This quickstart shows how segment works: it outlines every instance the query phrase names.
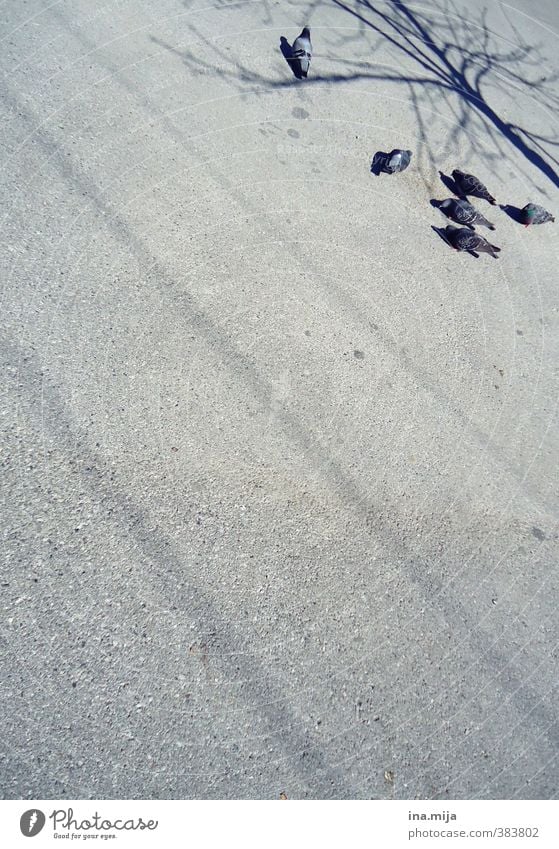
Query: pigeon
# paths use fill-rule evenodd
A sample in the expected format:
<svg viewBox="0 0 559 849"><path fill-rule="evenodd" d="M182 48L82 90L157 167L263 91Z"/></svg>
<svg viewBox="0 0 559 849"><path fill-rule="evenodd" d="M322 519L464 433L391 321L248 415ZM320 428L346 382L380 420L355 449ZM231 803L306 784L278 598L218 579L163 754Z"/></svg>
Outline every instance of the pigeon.
<svg viewBox="0 0 559 849"><path fill-rule="evenodd" d="M527 227L530 225L539 224L543 224L549 221L554 223L555 219L553 215L540 206L529 202L521 211L520 215L522 223Z"/></svg>
<svg viewBox="0 0 559 849"><path fill-rule="evenodd" d="M495 205L495 198L490 194L485 186L480 182L478 178L473 175L465 173L457 169L452 172L452 177L460 191L464 196L469 195L481 198L487 200L490 204Z"/></svg>
<svg viewBox="0 0 559 849"><path fill-rule="evenodd" d="M387 173L392 174L404 171L409 166L413 153L409 150L404 150L394 149L391 153L387 155L383 170Z"/></svg>
<svg viewBox="0 0 559 849"><path fill-rule="evenodd" d="M312 57L312 47L310 37L310 29L306 26L294 41L292 49L292 57L298 60L301 73L303 77L307 77L311 59Z"/></svg>
<svg viewBox="0 0 559 849"><path fill-rule="evenodd" d="M477 233L467 228L459 228L449 225L445 229L445 235L448 241L455 250L471 252L477 257L476 251L488 253L495 258L499 257L495 254L500 252L500 248L489 243L481 236Z"/></svg>
<svg viewBox="0 0 559 849"><path fill-rule="evenodd" d="M467 200L450 198L443 201L439 204L439 208L449 217L458 223L474 230L474 224L478 224L486 227L491 230L495 230L495 226L473 207Z"/></svg>

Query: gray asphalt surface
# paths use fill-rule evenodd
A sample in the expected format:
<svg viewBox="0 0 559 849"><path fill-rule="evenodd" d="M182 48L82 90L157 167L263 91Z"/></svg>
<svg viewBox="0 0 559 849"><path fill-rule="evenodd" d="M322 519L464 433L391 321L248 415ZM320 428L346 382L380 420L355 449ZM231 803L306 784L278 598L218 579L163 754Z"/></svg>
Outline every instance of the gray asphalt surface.
<svg viewBox="0 0 559 849"><path fill-rule="evenodd" d="M459 166L480 176L502 204L541 203L557 215L557 4L551 0L422 4L259 2L29 0L0 5L2 86L2 419L3 565L1 598L0 783L4 798L339 798L555 798L559 792L557 564L559 325L557 224L525 230L500 208L477 202L497 228L490 238L503 249L499 260L454 253L432 228L446 223L429 199L450 196L438 175ZM296 81L279 48L281 35L291 41L308 22L316 51L308 81ZM373 153L399 146L414 150L411 168L395 178L369 173Z"/></svg>

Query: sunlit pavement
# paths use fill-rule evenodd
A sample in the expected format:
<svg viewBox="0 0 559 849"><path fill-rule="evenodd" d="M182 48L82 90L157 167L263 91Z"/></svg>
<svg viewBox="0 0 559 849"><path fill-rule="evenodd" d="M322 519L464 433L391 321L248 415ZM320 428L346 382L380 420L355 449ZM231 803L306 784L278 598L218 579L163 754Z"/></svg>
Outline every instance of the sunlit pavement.
<svg viewBox="0 0 559 849"><path fill-rule="evenodd" d="M557 214L557 4L549 2L482 3L248 2L113 1L31 2L2 4L2 317L4 552L0 629L2 652L0 783L5 798L479 798L549 798L557 795L557 423L558 355L557 224L525 229L498 207L475 203L497 227L490 240L502 248L499 260L454 253L435 230L447 222L429 200L451 196L443 180L456 166L479 176L502 205L542 204ZM281 48L309 24L315 52L307 80L296 80ZM413 150L412 165L401 175L371 174L372 155L397 147Z"/></svg>

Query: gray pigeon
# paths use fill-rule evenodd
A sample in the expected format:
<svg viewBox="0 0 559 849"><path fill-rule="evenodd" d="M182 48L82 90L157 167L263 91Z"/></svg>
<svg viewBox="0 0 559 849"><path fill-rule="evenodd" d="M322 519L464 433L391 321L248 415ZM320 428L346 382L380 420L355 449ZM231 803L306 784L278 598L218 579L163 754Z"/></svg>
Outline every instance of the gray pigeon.
<svg viewBox="0 0 559 849"><path fill-rule="evenodd" d="M455 250L470 252L477 256L476 251L488 253L495 258L499 258L496 254L502 249L487 242L484 238L474 231L467 228L459 228L449 225L445 229L445 234L448 241Z"/></svg>
<svg viewBox="0 0 559 849"><path fill-rule="evenodd" d="M409 150L404 150L394 149L387 157L383 170L387 173L392 174L404 171L409 166L413 153Z"/></svg>
<svg viewBox="0 0 559 849"><path fill-rule="evenodd" d="M473 175L465 173L457 169L452 172L452 177L458 188L461 194L473 196L487 200L490 204L495 205L495 198L489 192L483 183Z"/></svg>
<svg viewBox="0 0 559 849"><path fill-rule="evenodd" d="M303 77L307 77L311 59L312 57L312 47L310 37L310 29L306 26L294 41L292 49L292 56L298 60L300 70Z"/></svg>
<svg viewBox="0 0 559 849"><path fill-rule="evenodd" d="M458 223L474 229L473 225L478 224L486 227L491 230L495 230L495 226L476 210L474 206L464 199L457 200L450 198L443 201L439 204L439 208L449 217Z"/></svg>
<svg viewBox="0 0 559 849"><path fill-rule="evenodd" d="M542 224L548 222L554 222L555 220L553 215L540 206L529 202L521 211L521 222L527 227L536 224Z"/></svg>

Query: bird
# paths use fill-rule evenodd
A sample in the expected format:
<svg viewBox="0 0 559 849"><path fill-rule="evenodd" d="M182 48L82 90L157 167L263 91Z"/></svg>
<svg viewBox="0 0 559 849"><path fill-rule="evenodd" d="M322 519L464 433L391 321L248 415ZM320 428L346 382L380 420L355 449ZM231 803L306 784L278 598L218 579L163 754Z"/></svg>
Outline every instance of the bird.
<svg viewBox="0 0 559 849"><path fill-rule="evenodd" d="M308 27L304 27L300 35L294 41L292 49L292 56L298 60L301 73L303 77L307 77L312 55L312 46L310 36L310 30Z"/></svg>
<svg viewBox="0 0 559 849"><path fill-rule="evenodd" d="M391 153L387 155L383 170L387 173L392 174L404 171L409 166L413 153L409 150L394 149Z"/></svg>
<svg viewBox="0 0 559 849"><path fill-rule="evenodd" d="M496 201L494 197L489 192L483 183L473 175L465 173L456 168L452 173L452 177L458 188L461 194L475 196L487 200L490 204L495 205Z"/></svg>
<svg viewBox="0 0 559 849"><path fill-rule="evenodd" d="M458 223L467 227L473 230L475 223L486 227L491 230L496 230L495 226L484 217L474 206L464 199L455 200L453 197L440 202L439 207L449 217Z"/></svg>
<svg viewBox="0 0 559 849"><path fill-rule="evenodd" d="M542 207L532 203L528 203L521 211L520 215L521 221L526 227L536 224L543 224L549 221L554 223L555 219L554 216Z"/></svg>
<svg viewBox="0 0 559 849"><path fill-rule="evenodd" d="M498 247L489 243L479 234L467 228L458 228L448 224L445 230L445 235L448 241L455 250L471 252L477 257L476 251L488 253L495 258L499 258L496 254L502 250Z"/></svg>

